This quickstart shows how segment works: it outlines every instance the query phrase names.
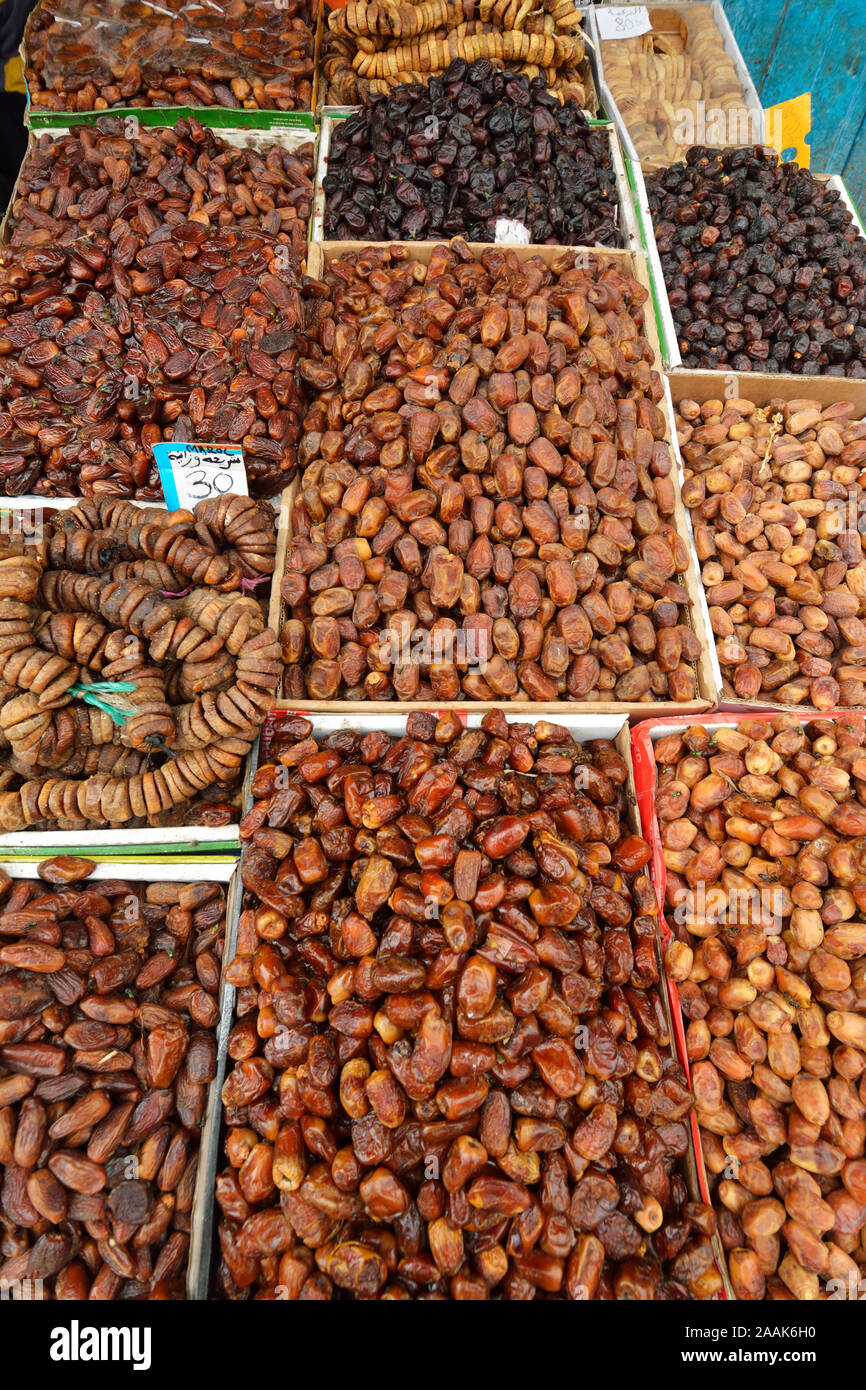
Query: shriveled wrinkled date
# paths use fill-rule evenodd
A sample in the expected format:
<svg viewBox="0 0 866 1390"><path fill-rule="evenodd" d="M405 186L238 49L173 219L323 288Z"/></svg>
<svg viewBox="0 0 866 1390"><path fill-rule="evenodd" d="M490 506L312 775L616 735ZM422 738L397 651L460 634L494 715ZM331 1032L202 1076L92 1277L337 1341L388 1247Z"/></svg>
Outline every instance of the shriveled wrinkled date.
<svg viewBox="0 0 866 1390"><path fill-rule="evenodd" d="M110 233L117 222L145 240L158 225L177 225L191 219L205 226L259 228L300 248L305 244L312 201L313 147L311 141L291 150L278 145L253 147L230 145L191 116L167 127L146 127L125 118L104 116L93 126L78 126L61 135L38 136L23 164L7 224L7 237L17 246L45 244L50 231L52 244L71 245L84 233Z"/></svg>
<svg viewBox="0 0 866 1390"><path fill-rule="evenodd" d="M117 495L159 500L162 494L151 445L163 440L241 444L252 494L269 497L280 490L293 473L301 413L295 336L302 323L299 257L288 245L266 232L205 226L193 219L170 225L141 202L134 204L140 230L134 230L121 208L107 230L95 230L71 244L62 244L63 228L72 213L48 216L38 240L32 231L23 246L12 244L0 251L0 371L0 488L8 494ZM122 190L128 173L117 160L110 187Z"/></svg>
<svg viewBox="0 0 866 1390"><path fill-rule="evenodd" d="M492 247L477 258L464 241L435 247L427 267L400 248L358 250L331 262L307 317L307 353L300 374L317 392L305 418L297 455L302 470L281 592L291 614L283 632L287 695L315 698L599 700L692 700L699 643L687 623L687 546L673 523L675 498L660 379L643 328L647 291L618 263L587 253L560 252L551 263Z"/></svg>
<svg viewBox="0 0 866 1390"><path fill-rule="evenodd" d="M226 977L237 987L237 1020L228 1040L229 1068L223 1089L228 1163L216 1181L221 1252L216 1294L231 1298L661 1299L713 1296L721 1286L708 1237L714 1224L708 1208L690 1204L677 1163L687 1150L690 1095L670 1052L655 955L657 914L646 866L650 848L624 825L626 765L605 739L580 746L560 725L508 723L499 710L469 730L453 715L411 714L405 737L343 731L315 740L309 721L291 717L278 726L270 757L254 775L254 804L243 827L242 877L249 896Z"/></svg>
<svg viewBox="0 0 866 1390"><path fill-rule="evenodd" d="M684 161L655 171L647 177L647 193L670 306L685 367L829 375L866 378L866 243L839 192L794 162L780 162L778 153L768 146L719 150L697 145L688 150Z"/></svg>
<svg viewBox="0 0 866 1390"><path fill-rule="evenodd" d="M36 1297L61 1300L183 1299L202 1124L209 1084L216 1074L217 999L225 928L224 892L219 884L88 880L94 865L85 859L57 858L38 865L41 882L3 879L0 920L0 1279L5 1287L31 1280Z"/></svg>
<svg viewBox="0 0 866 1390"><path fill-rule="evenodd" d="M278 110L311 109L314 66L313 22L308 0L234 0L216 5L207 0L190 4L177 0L145 7L135 0L43 0L28 40L26 72L30 99L36 110L85 111L110 107L197 106Z"/></svg>
<svg viewBox="0 0 866 1390"><path fill-rule="evenodd" d="M866 570L860 525L864 495L861 483L866 458L866 420L855 420L856 407L845 399L828 405L814 399L772 400L760 410L748 399L680 401L676 423L685 466L683 500L691 511L698 557L727 695L813 706L820 710L866 705Z"/></svg>
<svg viewBox="0 0 866 1390"><path fill-rule="evenodd" d="M676 937L668 949L667 972L678 983L704 1158L712 1178L719 1227L737 1297L750 1300L848 1298L866 1273L866 924L866 764L863 715L803 722L790 713L709 731L699 726L661 738L654 744L658 773L656 804L667 874L668 917Z"/></svg>

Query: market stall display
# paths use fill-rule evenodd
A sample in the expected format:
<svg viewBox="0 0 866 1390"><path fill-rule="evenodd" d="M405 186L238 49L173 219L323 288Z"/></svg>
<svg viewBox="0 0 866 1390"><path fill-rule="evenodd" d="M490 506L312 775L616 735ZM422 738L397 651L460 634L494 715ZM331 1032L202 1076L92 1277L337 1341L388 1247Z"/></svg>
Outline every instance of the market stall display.
<svg viewBox="0 0 866 1390"><path fill-rule="evenodd" d="M655 805L663 866L655 878L673 936L665 959L686 1024L684 1039L703 1152L733 1288L738 1299L786 1298L813 1300L861 1279L866 1268L866 1097L866 1039L863 906L860 858L866 819L863 715L847 713L826 718L779 713L660 732L651 747L657 773Z"/></svg>
<svg viewBox="0 0 866 1390"><path fill-rule="evenodd" d="M330 104L355 104L402 83L424 83L453 64L483 61L489 70L507 68L540 78L563 99L572 98L580 106L595 111L596 99L581 33L582 15L570 0L541 0L537 7L511 0L447 0L426 0L420 4L349 3L328 13L321 74L328 86L323 98Z"/></svg>
<svg viewBox="0 0 866 1390"><path fill-rule="evenodd" d="M118 1312L144 1301L821 1301L861 1297L866 1275L866 706L866 237L843 183L764 146L763 111L720 2L582 9L567 0L353 0L335 9L309 0L41 0L24 33L31 141L0 232L0 703L0 976L0 1299L115 1301Z"/></svg>
<svg viewBox="0 0 866 1390"><path fill-rule="evenodd" d="M301 472L281 590L288 616L282 632L286 694L313 699L555 700L690 701L700 697L694 664L702 649L687 546L674 521L677 500L660 379L643 317L649 291L635 278L631 259L565 251L550 254L475 247L456 239L448 246L429 246L426 261L413 258L411 247L332 248L307 332L320 351L301 364L301 374L318 391L298 447Z"/></svg>
<svg viewBox="0 0 866 1390"><path fill-rule="evenodd" d="M5 493L92 497L108 494L160 501L163 494L151 445L196 440L241 444L250 488L264 497L279 492L294 470L301 404L296 373L295 333L302 322L300 257L286 242L260 230L205 225L194 217L170 225L159 212L172 197L159 181L151 181L148 194L131 205L121 193L121 205L137 223L118 216L82 231L60 192L56 217L45 212L37 239L32 232L34 214L21 205L20 238L0 251L0 362L0 486ZM110 178L120 193L129 167L119 159ZM103 185L87 206L106 206L111 189ZM64 228L72 221L76 234L64 239Z"/></svg>
<svg viewBox="0 0 866 1390"><path fill-rule="evenodd" d="M205 129L195 117L180 118L172 126L152 127L120 117L103 116L93 125L79 125L33 137L5 219L4 238L17 246L46 244L72 244L84 233L111 230L119 218L135 233L148 235L159 226L172 227L191 219L205 226L261 229L301 250L306 240L312 203L314 142L310 139L289 148L280 135L249 137L247 144L235 144L233 133Z"/></svg>
<svg viewBox="0 0 866 1390"><path fill-rule="evenodd" d="M426 85L394 86L387 96L375 99L332 129L325 180L325 238L337 240L380 240L462 235L475 242L504 240L502 222L516 224L511 239L535 243L622 246L616 177L608 129L591 128L578 104L547 92L542 79L492 71L487 63L454 63Z"/></svg>
<svg viewBox="0 0 866 1390"><path fill-rule="evenodd" d="M628 826L627 765L610 739L578 740L569 729L549 722L509 723L498 710L470 729L455 715L410 714L400 736L362 728L316 737L311 721L286 716L253 783L254 805L243 826L242 881L250 896L226 978L237 987L237 1021L228 1039L231 1067L223 1086L227 1165L217 1178L220 1249L217 1296L272 1295L276 1284L289 1299L348 1297L485 1299L711 1297L722 1287L711 1244L712 1214L689 1196L677 1163L687 1154L690 1096L669 1049L669 1032L658 984L655 901L645 871L650 849Z"/></svg>
<svg viewBox="0 0 866 1390"><path fill-rule="evenodd" d="M749 144L762 137L754 125L760 110L752 92L745 92L735 61L717 24L712 4L693 3L649 11L650 30L634 37L601 37L600 58L605 84L628 131L638 161L650 166L671 164L682 158L686 146L703 143L719 146Z"/></svg>
<svg viewBox="0 0 866 1390"><path fill-rule="evenodd" d="M208 0L160 0L159 5L148 0L42 0L26 31L26 80L34 110L81 112L115 107L188 106L289 111L311 109L313 98L315 16L308 0L230 0L217 6Z"/></svg>
<svg viewBox="0 0 866 1390"><path fill-rule="evenodd" d="M175 824L183 817L213 825L229 823L246 756L277 690L280 671L279 646L265 619L260 601L244 590L265 580L274 569L275 517L269 505L231 495L198 504L194 513L146 509L106 498L47 517L33 538L20 532L0 539L0 779L0 827L5 832L49 825L67 829L106 825Z"/></svg>
<svg viewBox="0 0 866 1390"><path fill-rule="evenodd" d="M58 858L33 866L31 879L15 878L0 869L0 1216L4 1236L0 1275L6 1289L18 1283L51 1300L183 1299L194 1223L206 1219L205 1193L198 1173L203 1123L217 1066L218 995L226 925L226 893L222 883L126 880L121 864L116 877L91 877L96 865L83 858Z"/></svg>
<svg viewBox="0 0 866 1390"><path fill-rule="evenodd" d="M838 191L792 163L782 163L773 149L757 147L721 151L695 146L677 165L647 175L646 184L655 237L685 367L769 371L862 378L866 375L866 241Z"/></svg>
<svg viewBox="0 0 866 1390"><path fill-rule="evenodd" d="M829 710L840 706L866 707L866 568L859 525L864 509L860 479L866 459L866 425L852 401L841 399L830 404L801 397L758 406L747 398L677 402L676 426L685 469L682 496L692 516L697 554L727 695L746 701L759 699Z"/></svg>

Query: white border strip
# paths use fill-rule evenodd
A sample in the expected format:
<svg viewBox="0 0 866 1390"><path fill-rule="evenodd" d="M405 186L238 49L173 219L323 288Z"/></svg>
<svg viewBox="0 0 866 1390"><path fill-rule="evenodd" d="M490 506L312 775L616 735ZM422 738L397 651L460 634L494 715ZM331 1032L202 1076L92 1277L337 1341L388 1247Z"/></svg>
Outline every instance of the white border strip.
<svg viewBox="0 0 866 1390"><path fill-rule="evenodd" d="M70 886L75 888L94 881L126 880L140 882L212 882L229 883L236 869L238 861L233 859L225 862L216 862L204 860L188 860L181 862L139 862L135 860L116 860L98 863L86 879ZM46 880L40 879L37 871L39 860L0 861L0 867L10 878L39 881L49 893L55 887Z"/></svg>

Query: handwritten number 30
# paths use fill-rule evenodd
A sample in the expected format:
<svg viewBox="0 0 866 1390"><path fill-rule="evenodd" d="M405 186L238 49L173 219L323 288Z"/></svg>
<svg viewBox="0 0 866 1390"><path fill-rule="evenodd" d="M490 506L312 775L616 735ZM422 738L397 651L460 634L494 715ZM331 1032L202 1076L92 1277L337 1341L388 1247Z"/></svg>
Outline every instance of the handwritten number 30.
<svg viewBox="0 0 866 1390"><path fill-rule="evenodd" d="M231 490L232 482L229 471L221 471L209 477L203 469L199 469L189 475L188 480L191 493L197 500L201 500L214 493L225 494ZM197 491L200 487L201 491Z"/></svg>

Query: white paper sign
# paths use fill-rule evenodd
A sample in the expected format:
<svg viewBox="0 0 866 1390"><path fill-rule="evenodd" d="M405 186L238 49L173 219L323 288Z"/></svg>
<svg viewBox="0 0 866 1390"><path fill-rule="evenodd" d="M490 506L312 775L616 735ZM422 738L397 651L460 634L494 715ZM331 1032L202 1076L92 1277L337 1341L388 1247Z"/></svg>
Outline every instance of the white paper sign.
<svg viewBox="0 0 866 1390"><path fill-rule="evenodd" d="M530 233L524 224L514 219L498 218L495 227L495 242L499 244L505 243L514 244L530 244Z"/></svg>
<svg viewBox="0 0 866 1390"><path fill-rule="evenodd" d="M650 31L651 27L647 6L610 7L606 6L597 6L595 12L600 38L606 40L634 37Z"/></svg>
<svg viewBox="0 0 866 1390"><path fill-rule="evenodd" d="M248 487L241 445L195 443L191 442L177 443L161 442L152 445L159 472L166 504L169 509L191 509L197 502L231 493L248 496Z"/></svg>

